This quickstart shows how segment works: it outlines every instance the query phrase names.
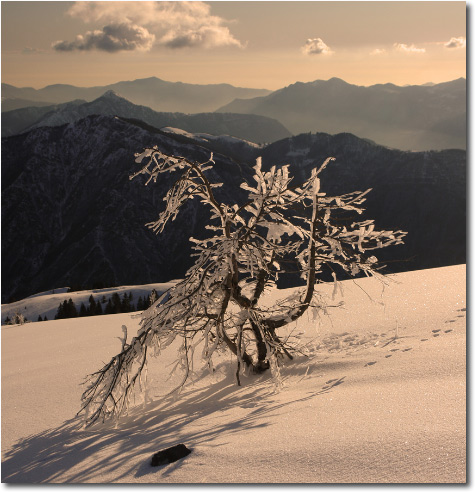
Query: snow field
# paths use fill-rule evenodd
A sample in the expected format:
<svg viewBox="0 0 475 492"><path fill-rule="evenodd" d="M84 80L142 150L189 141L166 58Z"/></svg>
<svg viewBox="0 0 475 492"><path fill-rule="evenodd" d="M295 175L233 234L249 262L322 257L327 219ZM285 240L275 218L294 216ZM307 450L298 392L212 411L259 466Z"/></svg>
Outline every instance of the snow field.
<svg viewBox="0 0 475 492"><path fill-rule="evenodd" d="M299 341L305 354L281 366L284 388L277 393L269 374L241 377L242 387L235 386L235 358L222 356L213 375L201 371L197 360L195 381L186 385L179 399L159 397L174 387L179 375L166 382L165 372L173 361L173 346L151 362L149 372L153 402L133 409L116 427L110 423L83 430L74 415L79 408L82 379L98 368L120 349L121 324L127 324L131 338L140 321L128 314L69 319L2 327L2 481L26 483L52 482L137 483L460 483L466 481L465 416L465 360L466 342L465 265L398 274L384 289L373 279L342 282L344 307L331 309L314 320L312 315L302 317L290 330L307 332ZM188 457L170 465L154 468L149 465L152 453L183 441L193 451ZM334 285L322 285L319 290L331 298ZM269 293L269 302L287 292L276 290Z"/></svg>

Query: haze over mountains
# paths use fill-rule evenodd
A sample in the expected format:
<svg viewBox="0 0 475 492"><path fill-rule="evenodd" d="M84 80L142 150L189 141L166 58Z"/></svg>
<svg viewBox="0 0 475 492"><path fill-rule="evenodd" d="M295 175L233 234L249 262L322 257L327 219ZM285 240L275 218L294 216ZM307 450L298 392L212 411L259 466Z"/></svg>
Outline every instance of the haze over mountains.
<svg viewBox="0 0 475 492"><path fill-rule="evenodd" d="M61 124L89 114L118 114L125 117L142 119L153 126L173 126L189 132L223 133L255 142L269 142L295 134L307 132L352 133L361 138L368 138L382 145L405 150L438 150L448 148L466 148L466 80L462 78L447 83L400 87L392 84L380 84L367 87L353 85L336 78L305 83L298 82L274 92L258 89L243 89L224 84L214 85L198 85L167 82L154 77L99 87L84 88L58 84L39 89L19 88L2 83L2 110L21 104L35 106L2 116L2 135L10 135L26 129L33 124ZM264 120L242 123L240 133L233 126L201 126L202 115L198 123L175 113L214 112L263 116L278 121L273 123L282 125L281 131L270 137L252 136L257 125L264 125ZM116 109L109 103L107 110L101 97L114 91L130 103L127 109L124 101L115 100ZM162 112L161 121L156 114L152 116L151 110ZM38 107L48 101L55 105ZM53 112L58 114L45 117L46 113ZM207 125L210 125L211 116L207 115ZM84 103L91 102L91 107Z"/></svg>
<svg viewBox="0 0 475 492"><path fill-rule="evenodd" d="M79 100L52 106L23 108L2 113L2 136L8 136L43 126L56 126L73 122L92 114L109 115L136 119L158 128L166 126L175 127L190 132L203 132L215 135L230 135L257 143L262 142L271 142L291 136L290 132L277 121L267 117L252 115L220 113L202 113L192 114L157 112L145 106L135 105L111 90L95 100L90 102Z"/></svg>
<svg viewBox="0 0 475 492"><path fill-rule="evenodd" d="M368 138L380 144L405 150L426 150L450 148L466 148L466 80L462 78L450 82L432 85L400 87L392 84L380 84L366 87L349 84L340 79L333 78L327 81L318 80L310 83L296 83L265 96L249 99L239 99L218 109L219 112L228 112L264 115L278 120L294 134L319 131L330 133L350 132L361 138Z"/></svg>
<svg viewBox="0 0 475 492"><path fill-rule="evenodd" d="M2 139L2 301L21 298L42 291L71 284L87 286L99 281L107 285L142 284L180 278L191 264L189 237L203 234L206 216L199 205L191 201L163 234L156 236L143 225L156 218L163 205L163 196L171 184L172 175L145 189L139 178L129 182L129 175L137 169L133 154L148 146L158 145L163 151L199 160L207 160L214 149L216 165L209 171L211 180L224 183L216 192L224 202L242 202L245 198L239 185L244 179L251 181L255 157L262 155L265 166L290 163L298 181L311 165L316 166L332 154L338 159L322 176L322 189L327 192L344 193L367 187L375 189L368 198L366 218L378 218L377 228L408 231L406 246L390 248L378 255L387 260L390 272L465 263L465 178L466 152L462 150L447 150L439 152L406 152L388 149L350 135L310 134L284 139L262 148L242 142L243 152L235 152L234 141L227 147L227 139L206 139L185 134L164 133L142 122L110 116L89 116L78 121L55 127L40 127L25 133Z"/></svg>
<svg viewBox="0 0 475 492"><path fill-rule="evenodd" d="M47 86L41 89L35 89L30 87L18 88L9 84L2 83L2 107L4 101L11 105L21 99L26 100L25 107L31 105L29 101L53 104L68 102L76 99L80 99L90 102L111 90L118 93L133 103L146 106L157 111L193 113L213 111L237 98L255 97L269 94L271 91L263 89L252 89L235 87L228 84L216 84L202 85L177 82L168 82L155 77L129 81L124 81L104 86L88 87L79 87L63 84L56 84Z"/></svg>

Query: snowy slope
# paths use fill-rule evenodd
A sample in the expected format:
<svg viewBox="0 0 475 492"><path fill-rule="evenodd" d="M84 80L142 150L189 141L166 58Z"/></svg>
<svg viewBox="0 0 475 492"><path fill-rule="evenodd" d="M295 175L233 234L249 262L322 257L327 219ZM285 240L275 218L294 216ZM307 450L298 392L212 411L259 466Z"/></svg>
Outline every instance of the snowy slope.
<svg viewBox="0 0 475 492"><path fill-rule="evenodd" d="M181 129L172 127L164 127L160 129L166 133L172 133L177 135L181 135L196 141L203 142L217 141L219 142L226 143L229 145L241 145L243 142L251 147L258 149L263 147L263 145L241 139L228 135L211 135L211 134L202 132L198 133L191 133Z"/></svg>
<svg viewBox="0 0 475 492"><path fill-rule="evenodd" d="M166 381L167 366L173 361L173 353L167 350L150 367L152 404L137 407L115 427L102 424L84 432L73 415L78 410L82 379L120 349L121 324L126 324L132 334L139 320L124 314L2 327L2 482L187 483L279 483L458 483L466 481L465 362L466 340L465 265L449 267L397 274L384 289L373 279L343 282L345 309L333 309L316 321L305 315L293 329L305 331L308 357L302 356L282 367L284 389L276 393L269 375L243 377L241 388L234 382L235 360L225 355L215 375L201 375L176 401L159 397L172 388L175 381ZM182 442L192 449L190 456L171 465L153 468L149 464L151 455L161 449ZM319 290L331 297L334 285L323 285ZM286 292L273 290L268 302Z"/></svg>
<svg viewBox="0 0 475 492"><path fill-rule="evenodd" d="M59 305L71 298L75 305L78 311L82 302L87 308L89 297L92 295L95 301L98 302L105 297L105 303L116 292L122 300L123 294L133 293L133 302L136 303L139 297L148 297L154 288L158 295L169 289L177 281L172 281L167 283L156 283L137 286L125 286L69 292L67 287L56 289L33 295L19 301L1 305L1 319L3 324L6 317L12 318L16 313L22 314L29 322L37 322L38 316L44 317L47 316L48 320L52 320L57 313Z"/></svg>

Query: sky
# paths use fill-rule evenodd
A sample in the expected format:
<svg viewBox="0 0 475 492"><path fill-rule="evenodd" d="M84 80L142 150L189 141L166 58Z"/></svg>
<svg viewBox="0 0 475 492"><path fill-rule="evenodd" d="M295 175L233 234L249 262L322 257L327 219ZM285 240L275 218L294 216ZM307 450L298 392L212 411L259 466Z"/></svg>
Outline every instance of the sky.
<svg viewBox="0 0 475 492"><path fill-rule="evenodd" d="M410 84L439 83L466 76L466 3L461 1L369 1L326 1L151 2L145 1L123 2L1 1L1 81L15 86L41 88L50 84L62 83L80 86L100 86L122 81L154 76L167 81L200 84L227 83L237 86L275 90L294 83L339 77L350 83L367 86L378 83Z"/></svg>

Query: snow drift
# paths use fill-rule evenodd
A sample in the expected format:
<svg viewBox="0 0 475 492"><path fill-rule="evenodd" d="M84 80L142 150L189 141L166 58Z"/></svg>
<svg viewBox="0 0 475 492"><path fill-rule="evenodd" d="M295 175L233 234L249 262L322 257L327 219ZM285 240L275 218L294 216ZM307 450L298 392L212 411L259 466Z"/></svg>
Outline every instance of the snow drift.
<svg viewBox="0 0 475 492"><path fill-rule="evenodd" d="M212 376L196 368L195 382L187 385L179 399L162 397L175 383L166 377L174 353L167 351L149 367L151 404L137 406L115 426L101 424L84 431L75 416L79 406L83 378L120 349L121 324L126 324L132 333L140 321L129 314L60 320L2 327L2 482L29 483L167 483L303 483L462 483L466 481L465 330L465 265L397 274L386 288L373 279L343 282L344 309L335 309L316 321L304 316L292 329L306 332L301 339L303 356L282 366L284 389L277 393L268 374L241 378L241 388L234 383L235 361L226 355ZM156 451L184 442L193 453L173 464L152 468L149 460ZM320 290L331 297L333 285L321 285ZM269 296L281 296L285 293L275 289Z"/></svg>

